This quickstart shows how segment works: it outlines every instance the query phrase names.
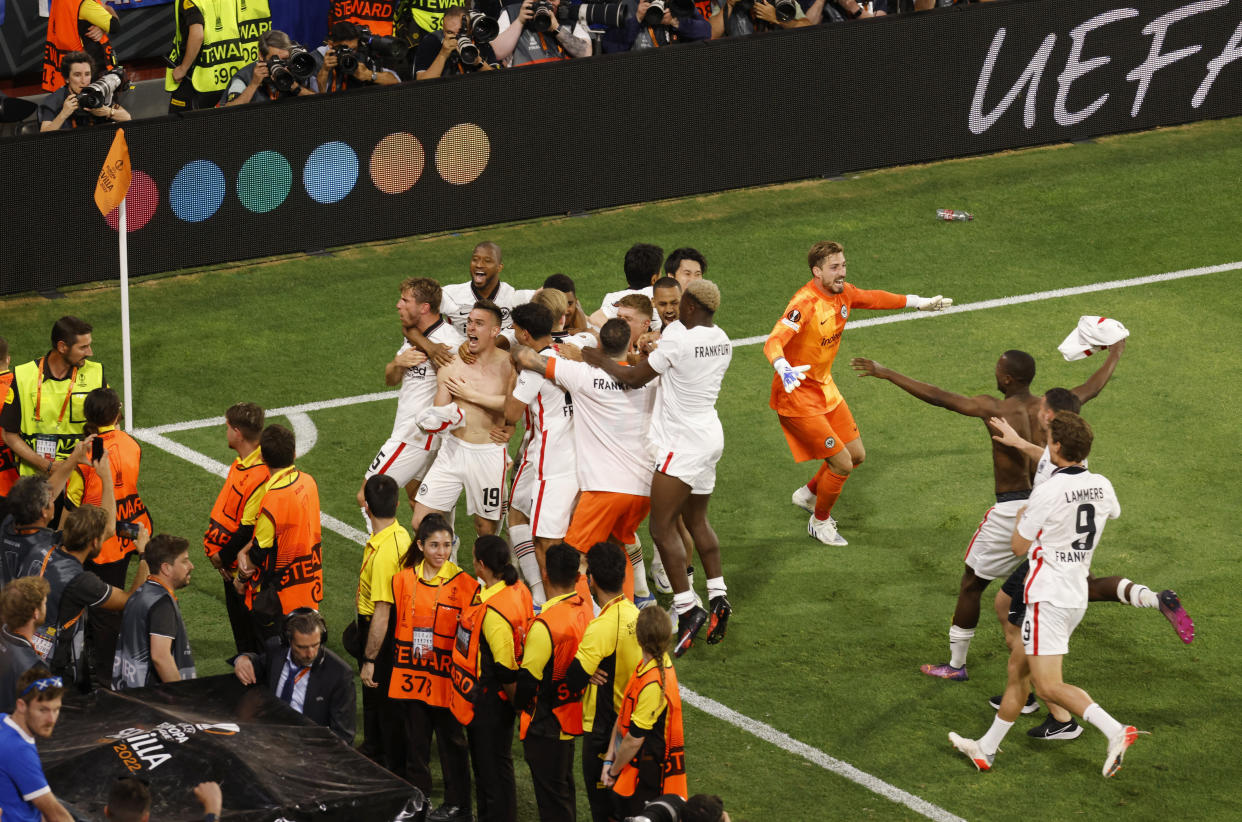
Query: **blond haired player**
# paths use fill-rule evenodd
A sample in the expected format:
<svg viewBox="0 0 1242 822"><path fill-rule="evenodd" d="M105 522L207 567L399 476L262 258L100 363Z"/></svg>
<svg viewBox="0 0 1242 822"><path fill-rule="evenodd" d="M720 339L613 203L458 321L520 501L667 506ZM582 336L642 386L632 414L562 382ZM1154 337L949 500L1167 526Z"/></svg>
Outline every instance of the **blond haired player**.
<svg viewBox="0 0 1242 822"><path fill-rule="evenodd" d="M770 407L776 411L794 459L798 462L824 460L812 479L793 493L793 503L811 512L807 533L828 545L846 546L830 515L847 477L866 457L859 430L830 372L851 310L916 308L922 311L942 310L952 305L952 300L939 295L929 298L858 288L846 282L846 261L842 245L834 242L817 242L807 254L812 278L794 295L765 343L764 352L776 372L770 393Z"/></svg>

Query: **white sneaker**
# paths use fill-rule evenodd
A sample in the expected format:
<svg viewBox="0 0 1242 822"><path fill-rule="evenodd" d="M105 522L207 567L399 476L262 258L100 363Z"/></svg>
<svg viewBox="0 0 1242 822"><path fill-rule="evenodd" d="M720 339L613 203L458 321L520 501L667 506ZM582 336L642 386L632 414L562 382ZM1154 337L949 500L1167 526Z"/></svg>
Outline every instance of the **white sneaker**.
<svg viewBox="0 0 1242 822"><path fill-rule="evenodd" d="M650 569L651 573L650 575L653 586L657 592L664 594L669 594L674 592L663 565L659 565L653 564Z"/></svg>
<svg viewBox="0 0 1242 822"><path fill-rule="evenodd" d="M953 732L949 732L948 737L953 746L969 758L979 771L986 771L991 769L995 755L984 754L980 747L978 740L964 738Z"/></svg>
<svg viewBox="0 0 1242 822"><path fill-rule="evenodd" d="M808 534L827 545L842 547L849 544L839 533L834 522L831 517L827 520L819 520L813 514L808 523Z"/></svg>
<svg viewBox="0 0 1242 822"><path fill-rule="evenodd" d="M816 494L808 489L804 483L796 490L792 493L792 504L803 509L809 513L814 513L814 506L816 499Z"/></svg>
<svg viewBox="0 0 1242 822"><path fill-rule="evenodd" d="M1122 730L1109 739L1107 757L1102 770L1103 777L1112 777L1120 768L1126 751L1136 740L1139 732L1132 726L1125 726Z"/></svg>

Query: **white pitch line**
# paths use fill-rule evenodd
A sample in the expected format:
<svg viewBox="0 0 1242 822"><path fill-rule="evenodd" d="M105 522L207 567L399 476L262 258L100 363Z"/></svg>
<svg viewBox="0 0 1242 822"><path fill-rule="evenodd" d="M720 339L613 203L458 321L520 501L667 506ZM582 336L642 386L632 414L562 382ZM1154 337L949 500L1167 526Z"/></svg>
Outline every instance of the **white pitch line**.
<svg viewBox="0 0 1242 822"><path fill-rule="evenodd" d="M941 822L966 822L962 818L827 754L763 723L737 712L721 703L681 686L680 690L683 701L708 714L735 726L771 744L860 785L875 793L931 819Z"/></svg>

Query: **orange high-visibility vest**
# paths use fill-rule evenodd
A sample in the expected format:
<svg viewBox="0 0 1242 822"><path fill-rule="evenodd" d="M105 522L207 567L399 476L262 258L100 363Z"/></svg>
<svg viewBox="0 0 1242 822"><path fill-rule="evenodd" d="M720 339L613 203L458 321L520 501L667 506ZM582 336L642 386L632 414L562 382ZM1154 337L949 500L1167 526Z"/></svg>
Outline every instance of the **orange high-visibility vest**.
<svg viewBox="0 0 1242 822"><path fill-rule="evenodd" d="M270 469L260 461L248 467L241 467L242 460L238 457L232 464L224 484L211 510L208 527L203 538L204 553L209 557L219 552L236 533L239 528L246 503L254 492L270 477Z"/></svg>
<svg viewBox="0 0 1242 822"><path fill-rule="evenodd" d="M267 490L263 498L259 515L271 521L275 534L275 543L266 561L266 569L262 573L263 585L275 585L284 615L299 607L318 608L323 596L320 511L317 484L309 474L299 471L296 479L287 486Z"/></svg>
<svg viewBox="0 0 1242 822"><path fill-rule="evenodd" d="M479 585L469 574L460 570L449 579L429 582L419 577L414 566L402 569L393 579L393 602L394 656L388 696L395 699L416 699L434 707L449 708L452 689L452 651L461 614L470 607Z"/></svg>
<svg viewBox="0 0 1242 822"><path fill-rule="evenodd" d="M577 592L542 612L534 621L543 623L549 630L553 651L543 670L531 712L523 711L520 722L520 739L525 739L532 724L538 729L544 727L558 736L560 732L576 736L583 733L581 698L586 689L571 691L564 681L584 633L593 616L593 607Z"/></svg>
<svg viewBox="0 0 1242 822"><path fill-rule="evenodd" d="M83 0L51 0L42 69L42 89L49 92L56 91L66 82L61 70L61 63L65 54L75 51L83 51L84 47L78 16ZM104 51L104 65L96 67L96 74L115 68L115 57L106 33L99 42Z"/></svg>
<svg viewBox="0 0 1242 822"><path fill-rule="evenodd" d="M513 633L515 657L520 660L525 634L532 612L531 594L523 582L519 581L512 585L506 586L485 602L475 602L461 614L452 653L450 708L460 723L467 726L473 718L475 706L483 696L487 686L485 672L481 670L480 649L484 617L489 611L494 612L506 621ZM501 689L498 694L503 701L509 698Z"/></svg>
<svg viewBox="0 0 1242 822"><path fill-rule="evenodd" d="M6 496L19 477L18 461L15 454L0 439L0 496ZM0 372L0 407L5 403L15 377L11 371Z"/></svg>
<svg viewBox="0 0 1242 822"><path fill-rule="evenodd" d="M667 704L665 712L643 739L643 743L635 757L624 766L613 787L614 792L622 796L632 796L639 780L640 769L647 772L651 765L658 766L660 783L656 795L673 793L688 799L681 704L677 677L673 666L663 668L663 691ZM628 733L632 714L642 690L650 684L660 687L660 665L651 665L645 672L639 673L647 663L642 663L629 682L619 718L619 729L623 735Z"/></svg>
<svg viewBox="0 0 1242 822"><path fill-rule="evenodd" d="M394 3L390 0L333 0L329 17L329 27L335 22L344 21L367 26L373 36L392 36L394 29Z"/></svg>
<svg viewBox="0 0 1242 822"><path fill-rule="evenodd" d="M117 523L138 523L144 526L149 534L154 531L150 515L137 490L137 482L140 470L141 446L129 435L117 428L97 435L105 444L112 472L117 514ZM132 540L117 534L103 543L101 550L94 562L101 565L120 560L137 549ZM77 468L84 482L82 504L100 505L102 498L102 479L91 465L83 463Z"/></svg>

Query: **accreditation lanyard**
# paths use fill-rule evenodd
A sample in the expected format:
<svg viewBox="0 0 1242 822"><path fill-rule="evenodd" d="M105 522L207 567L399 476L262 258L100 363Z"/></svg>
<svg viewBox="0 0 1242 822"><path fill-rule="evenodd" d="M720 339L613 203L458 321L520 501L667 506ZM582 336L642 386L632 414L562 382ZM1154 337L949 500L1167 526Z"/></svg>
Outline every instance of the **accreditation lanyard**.
<svg viewBox="0 0 1242 822"><path fill-rule="evenodd" d="M415 613L415 622L412 631L411 645L414 656L419 657L433 653L434 647L434 627L441 596L444 586L442 582L437 581L439 576L439 570L431 580L420 580L425 584L434 584L436 588L435 600L429 620Z"/></svg>
<svg viewBox="0 0 1242 822"><path fill-rule="evenodd" d="M41 396L46 364L46 357L38 362L38 375L34 414L35 422L41 421ZM57 420L58 425L62 421L72 395L72 386L79 369L76 365L71 371L69 377L70 390L66 392Z"/></svg>

